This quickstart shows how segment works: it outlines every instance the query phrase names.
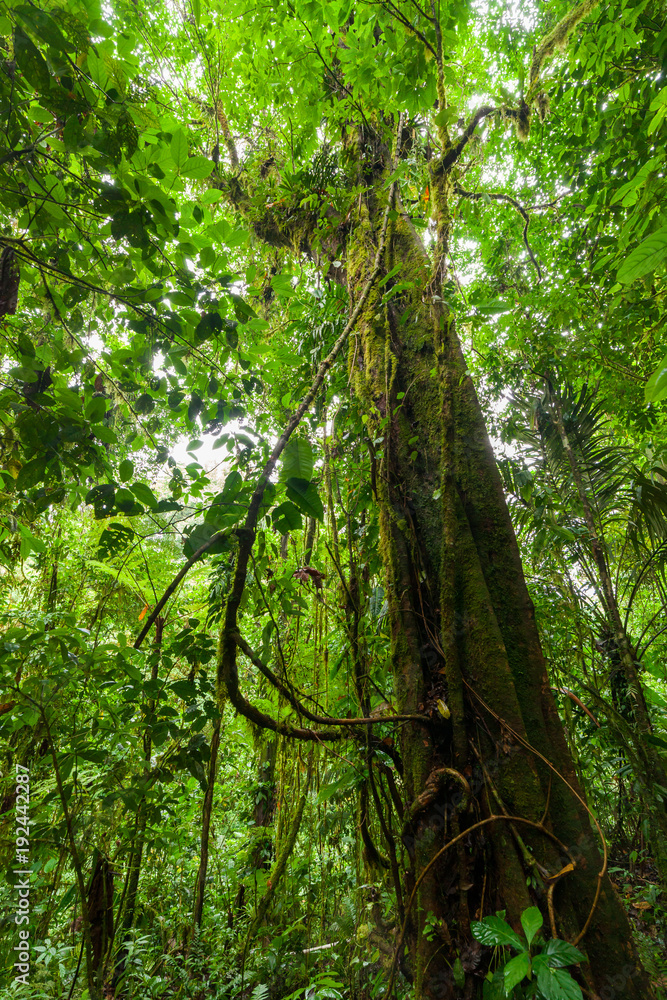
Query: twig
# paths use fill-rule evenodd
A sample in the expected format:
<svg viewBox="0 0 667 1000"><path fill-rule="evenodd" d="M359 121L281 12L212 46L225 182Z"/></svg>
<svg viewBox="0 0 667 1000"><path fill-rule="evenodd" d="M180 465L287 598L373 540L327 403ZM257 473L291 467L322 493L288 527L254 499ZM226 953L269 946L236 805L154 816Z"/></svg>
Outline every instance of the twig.
<svg viewBox="0 0 667 1000"><path fill-rule="evenodd" d="M463 197L473 200L480 200L486 197L494 201L504 201L512 205L524 220L524 224L522 236L524 244L531 260L537 272L538 278L538 283L541 282L543 275L529 243L527 234L530 222L530 217L526 209L514 198L504 193L472 192L466 190L456 184L455 189L456 193Z"/></svg>

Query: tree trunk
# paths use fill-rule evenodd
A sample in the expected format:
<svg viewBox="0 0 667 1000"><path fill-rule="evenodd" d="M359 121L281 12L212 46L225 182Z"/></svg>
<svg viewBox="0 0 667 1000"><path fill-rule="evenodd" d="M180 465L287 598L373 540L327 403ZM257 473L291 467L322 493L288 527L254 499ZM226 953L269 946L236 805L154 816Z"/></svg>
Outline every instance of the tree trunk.
<svg viewBox="0 0 667 1000"><path fill-rule="evenodd" d="M400 730L407 821L402 835L409 859L404 873L405 933L416 998L444 999L478 994L482 956L470 933L470 921L503 908L516 928L521 910L535 904L548 914L546 877L555 876L570 862L575 866L551 891L558 937L580 941L590 960L581 970L588 988L600 993L613 977L624 977L624 998L649 996L648 981L639 971L626 916L603 870L598 838L585 807L552 696L516 542L479 403L456 336L454 319L442 302L440 273L433 274L425 249L405 212L398 205L395 219L390 223L383 272L400 265L395 280L410 286L391 298L392 280L373 286L349 345L350 377L368 419L370 438L384 438L384 455L376 476L376 495L380 510L380 541L388 595L395 694L399 713L426 713L431 724L409 723ZM348 281L354 302L372 270L386 197L384 186L389 152L360 131L356 143L360 176L374 186L361 206L348 257ZM447 226L449 180L437 162L431 176L441 227ZM465 987L456 984L451 970L459 958L467 977ZM503 812L520 820L476 823ZM440 856L443 845L470 828L470 833ZM427 916L436 931L430 942L424 932Z"/></svg>
<svg viewBox="0 0 667 1000"><path fill-rule="evenodd" d="M193 916L193 926L196 932L201 927L209 854L210 823L212 810L222 719L222 715L214 727L211 743L207 786L202 807L202 816L200 854L200 860L196 883Z"/></svg>
<svg viewBox="0 0 667 1000"><path fill-rule="evenodd" d="M138 807L134 839L131 848L125 888L120 901L117 922L121 927L121 940L119 950L114 962L111 987L114 994L125 971L129 950L129 935L134 925L145 842L148 813L148 804L146 798L147 784L143 791ZM158 616L155 621L156 627L151 666L151 679L154 684L158 678L165 618ZM143 735L144 753L144 781L148 782L148 774L150 770L152 747L151 729L148 725ZM151 717L155 709L155 700L151 698L146 702L146 716Z"/></svg>

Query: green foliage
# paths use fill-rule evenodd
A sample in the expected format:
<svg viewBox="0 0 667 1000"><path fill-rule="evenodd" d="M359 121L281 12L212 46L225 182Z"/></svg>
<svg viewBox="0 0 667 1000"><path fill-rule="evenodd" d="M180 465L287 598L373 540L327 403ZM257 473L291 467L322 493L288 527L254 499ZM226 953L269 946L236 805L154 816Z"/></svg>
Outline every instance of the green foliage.
<svg viewBox="0 0 667 1000"><path fill-rule="evenodd" d="M582 991L566 967L584 961L585 957L578 949L556 938L552 938L543 943L538 941L539 951L532 945L543 924L543 916L537 907L530 907L521 913L521 924L526 938L515 933L505 919L504 911L471 924L471 930L474 937L484 945L517 951L519 954L500 965L493 974L489 973L485 982L484 998L523 997L539 997L545 1000L582 1000Z"/></svg>

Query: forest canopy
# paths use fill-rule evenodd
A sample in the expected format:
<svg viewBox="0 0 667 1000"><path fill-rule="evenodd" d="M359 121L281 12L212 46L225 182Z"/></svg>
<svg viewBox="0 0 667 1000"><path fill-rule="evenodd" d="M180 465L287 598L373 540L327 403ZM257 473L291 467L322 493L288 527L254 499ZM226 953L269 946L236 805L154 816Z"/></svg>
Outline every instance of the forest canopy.
<svg viewBox="0 0 667 1000"><path fill-rule="evenodd" d="M0 849L0 1000L152 998L243 1000L658 999L667 995L667 435L664 418L667 395L667 9L663 0L501 3L496 0L246 0L0 0Z"/></svg>

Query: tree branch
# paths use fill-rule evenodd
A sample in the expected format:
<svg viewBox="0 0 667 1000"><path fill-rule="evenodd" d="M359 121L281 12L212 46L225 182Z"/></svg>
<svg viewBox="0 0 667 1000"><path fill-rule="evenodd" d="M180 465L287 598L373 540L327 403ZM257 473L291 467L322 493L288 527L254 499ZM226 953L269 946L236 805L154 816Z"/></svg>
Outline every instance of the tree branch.
<svg viewBox="0 0 667 1000"><path fill-rule="evenodd" d="M539 283L543 276L536 258L532 250L527 237L530 221L530 217L527 211L517 200L510 196L503 193L471 192L464 189L459 185L455 185L455 190L458 195L473 200L480 200L486 197L494 201L504 201L512 205L524 220L524 224L522 236L524 244L531 260L537 272Z"/></svg>
<svg viewBox="0 0 667 1000"><path fill-rule="evenodd" d="M446 152L441 161L441 169L446 172L457 162L466 146L472 137L479 123L485 118L499 111L495 106L487 105L483 105L475 111L460 139Z"/></svg>
<svg viewBox="0 0 667 1000"><path fill-rule="evenodd" d="M134 643L134 648L139 649L151 626L159 615L168 600L175 591L180 583L192 567L212 546L230 536L229 528L215 534L197 550L187 561L169 585L151 613L148 617L142 629Z"/></svg>
<svg viewBox="0 0 667 1000"><path fill-rule="evenodd" d="M387 722L416 721L427 725L431 720L426 716L411 714L370 717L348 718L341 718L316 715L300 703L293 693L257 655L238 632L232 636L242 652L246 655L262 674L289 702L297 712L304 715L308 720L319 724L343 726L354 726Z"/></svg>
<svg viewBox="0 0 667 1000"><path fill-rule="evenodd" d="M538 95L540 84L539 76L543 66L548 60L552 58L556 51L564 47L570 35L583 18L589 14L597 5L600 0L583 0L583 2L568 12L546 36L534 51L529 74L529 87L525 102L530 106Z"/></svg>

